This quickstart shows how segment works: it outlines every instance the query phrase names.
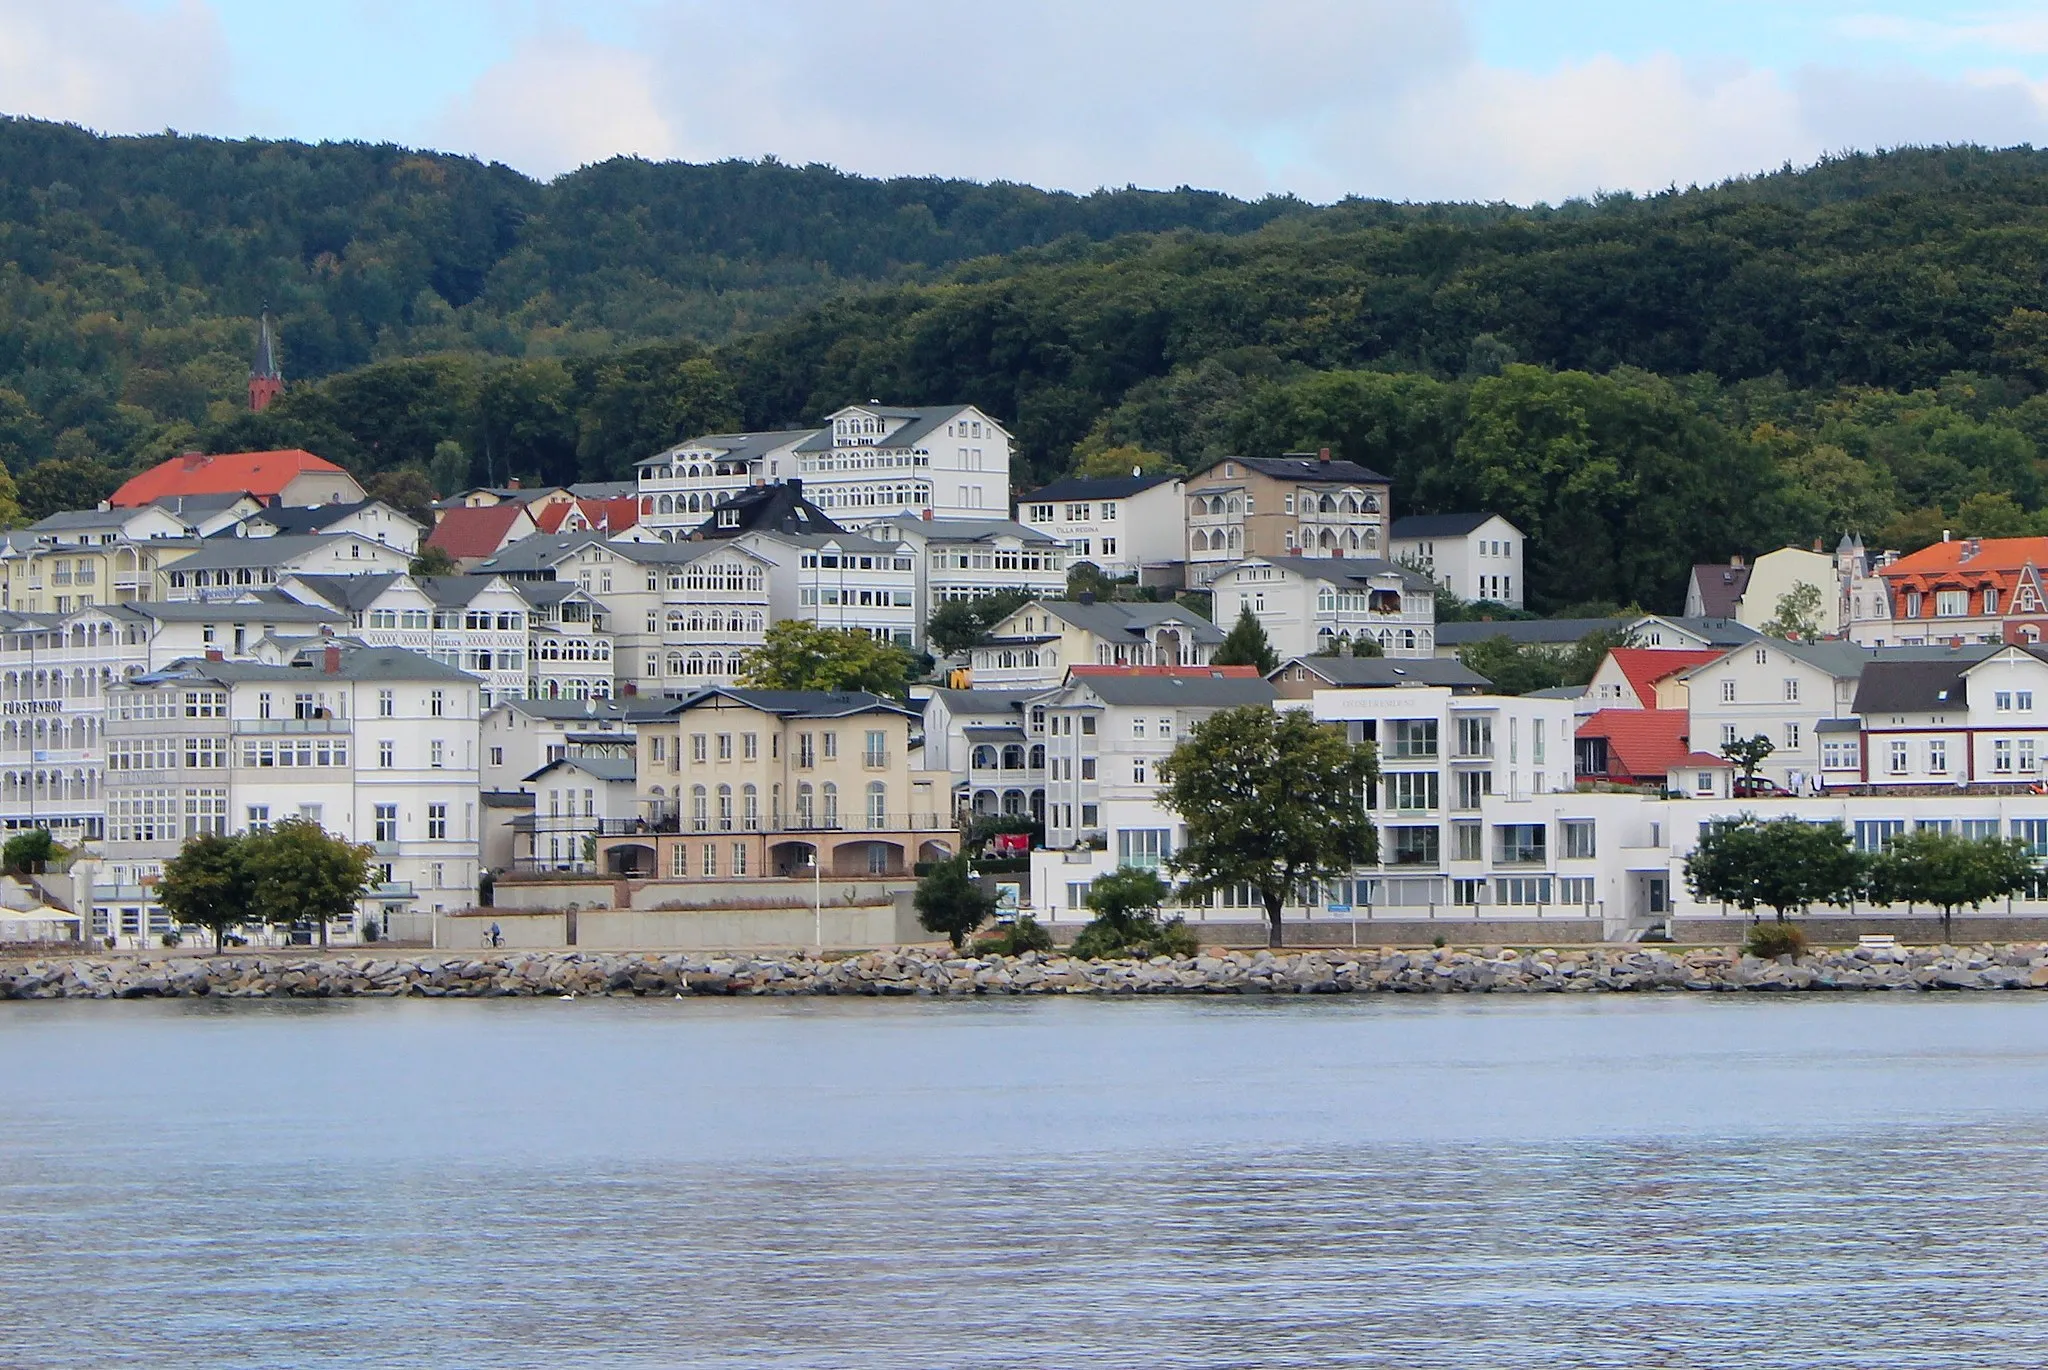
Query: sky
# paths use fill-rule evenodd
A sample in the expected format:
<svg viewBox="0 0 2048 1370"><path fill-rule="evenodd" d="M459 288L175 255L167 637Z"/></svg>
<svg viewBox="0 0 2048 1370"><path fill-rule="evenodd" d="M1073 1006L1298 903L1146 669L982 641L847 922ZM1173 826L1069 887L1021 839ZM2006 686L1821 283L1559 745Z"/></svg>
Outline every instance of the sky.
<svg viewBox="0 0 2048 1370"><path fill-rule="evenodd" d="M1987 6L1900 0L1014 0L999 4L896 0L0 0L0 112L76 122L101 131L392 141L497 159L543 179L616 154L697 161L768 155L874 175L943 175L1065 188L1192 185L1241 195L1537 201L1714 181L1845 151L1919 143L2048 144L2048 2Z"/></svg>

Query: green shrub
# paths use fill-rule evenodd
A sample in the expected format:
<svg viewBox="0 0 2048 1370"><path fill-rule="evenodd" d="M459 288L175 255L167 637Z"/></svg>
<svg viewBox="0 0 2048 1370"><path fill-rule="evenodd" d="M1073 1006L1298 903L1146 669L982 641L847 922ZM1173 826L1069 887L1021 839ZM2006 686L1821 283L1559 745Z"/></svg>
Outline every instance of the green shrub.
<svg viewBox="0 0 2048 1370"><path fill-rule="evenodd" d="M380 939L381 933L380 925L375 920L365 920L360 927L361 940L366 943L375 943Z"/></svg>
<svg viewBox="0 0 2048 1370"><path fill-rule="evenodd" d="M1012 924L991 935L977 939L972 946L973 953L979 956L991 955L1014 956L1033 951L1046 952L1052 950L1054 945L1050 932L1029 915L1020 915Z"/></svg>
<svg viewBox="0 0 2048 1370"><path fill-rule="evenodd" d="M1771 959L1787 954L1798 956L1806 951L1808 943L1804 932L1795 925L1779 922L1761 922L1751 928L1744 942L1744 951L1760 958Z"/></svg>
<svg viewBox="0 0 2048 1370"><path fill-rule="evenodd" d="M1124 921L1101 917L1087 924L1068 949L1072 957L1087 960L1149 959L1155 956L1189 957L1199 952L1199 939L1180 916L1163 923L1149 916L1140 916Z"/></svg>
<svg viewBox="0 0 2048 1370"><path fill-rule="evenodd" d="M1177 916L1158 926L1144 953L1147 957L1162 955L1184 958L1196 955L1199 951L1199 940L1193 930L1187 927L1184 918Z"/></svg>

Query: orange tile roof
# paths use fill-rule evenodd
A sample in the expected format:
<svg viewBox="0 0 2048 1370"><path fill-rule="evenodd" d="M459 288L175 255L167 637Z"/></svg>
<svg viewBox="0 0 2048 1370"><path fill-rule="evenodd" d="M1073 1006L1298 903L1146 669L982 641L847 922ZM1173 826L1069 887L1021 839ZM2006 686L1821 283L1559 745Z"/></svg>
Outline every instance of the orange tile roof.
<svg viewBox="0 0 2048 1370"><path fill-rule="evenodd" d="M1608 745L1608 776L1639 780L1661 779L1673 765L1682 763L1689 753L1689 714L1686 710L1626 709L1609 708L1596 711L1581 722L1576 732L1577 739L1605 738Z"/></svg>
<svg viewBox="0 0 2048 1370"><path fill-rule="evenodd" d="M638 520L640 506L637 497L625 496L608 499L579 498L572 501L558 501L547 504L534 515L540 533L551 535L558 532L572 508L579 512L590 528L616 532L633 527Z"/></svg>
<svg viewBox="0 0 2048 1370"><path fill-rule="evenodd" d="M492 557L503 547L507 533L527 511L521 504L508 502L495 505L475 507L462 506L446 509L427 540L425 546L441 549L456 559L474 559Z"/></svg>
<svg viewBox="0 0 2048 1370"><path fill-rule="evenodd" d="M1609 654L1626 678L1643 708L1654 709L1656 705L1655 684L1669 675L1720 659L1726 652L1718 649L1693 649L1671 650L1648 648L1612 648Z"/></svg>
<svg viewBox="0 0 2048 1370"><path fill-rule="evenodd" d="M115 507L138 507L168 497L247 492L266 502L280 496L293 479L308 472L347 474L342 467L301 449L208 455L192 454L171 458L127 480L109 499Z"/></svg>
<svg viewBox="0 0 2048 1370"><path fill-rule="evenodd" d="M1957 539L1937 543L1900 558L1889 566L1880 569L1880 574L1889 577L1897 575L1924 575L1959 569L2012 573L2030 564L2037 566L2048 565L2048 536L1982 539L1975 554L1965 559L1969 539Z"/></svg>

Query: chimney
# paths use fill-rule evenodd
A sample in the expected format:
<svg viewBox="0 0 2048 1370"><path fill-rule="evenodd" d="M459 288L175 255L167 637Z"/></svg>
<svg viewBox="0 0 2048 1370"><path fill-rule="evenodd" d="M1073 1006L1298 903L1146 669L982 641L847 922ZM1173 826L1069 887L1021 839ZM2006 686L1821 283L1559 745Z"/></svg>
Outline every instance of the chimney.
<svg viewBox="0 0 2048 1370"><path fill-rule="evenodd" d="M1981 552L1981 539L1973 536L1963 539L1960 561L1969 561Z"/></svg>
<svg viewBox="0 0 2048 1370"><path fill-rule="evenodd" d="M218 648L207 648L204 655L206 660L212 662L220 662L224 660L223 652Z"/></svg>
<svg viewBox="0 0 2048 1370"><path fill-rule="evenodd" d="M1951 531L1945 528L1942 532L1942 543L1948 543L1951 539Z"/></svg>
<svg viewBox="0 0 2048 1370"><path fill-rule="evenodd" d="M785 483L788 489L793 496L801 498L803 494L803 480L799 477L790 477Z"/></svg>
<svg viewBox="0 0 2048 1370"><path fill-rule="evenodd" d="M1331 449L1326 446L1319 448L1318 459L1319 463L1326 465L1330 463L1331 459Z"/></svg>
<svg viewBox="0 0 2048 1370"><path fill-rule="evenodd" d="M329 675L338 675L340 666L341 650L338 644L329 644L323 650L323 673Z"/></svg>
<svg viewBox="0 0 2048 1370"><path fill-rule="evenodd" d="M931 521L934 516L931 507L926 507L920 511L920 518L925 521Z"/></svg>
<svg viewBox="0 0 2048 1370"><path fill-rule="evenodd" d="M1094 591L1083 591L1079 596L1078 603L1085 605L1093 605L1096 601L1096 597Z"/></svg>
<svg viewBox="0 0 2048 1370"><path fill-rule="evenodd" d="M1729 565L1732 570L1741 570L1744 566L1744 558L1740 555L1731 555Z"/></svg>
<svg viewBox="0 0 2048 1370"><path fill-rule="evenodd" d="M1823 540L1819 536L1813 539L1811 550L1817 554L1823 553Z"/></svg>
<svg viewBox="0 0 2048 1370"><path fill-rule="evenodd" d="M507 488L511 490L517 490L521 488L520 478L513 476L508 478Z"/></svg>

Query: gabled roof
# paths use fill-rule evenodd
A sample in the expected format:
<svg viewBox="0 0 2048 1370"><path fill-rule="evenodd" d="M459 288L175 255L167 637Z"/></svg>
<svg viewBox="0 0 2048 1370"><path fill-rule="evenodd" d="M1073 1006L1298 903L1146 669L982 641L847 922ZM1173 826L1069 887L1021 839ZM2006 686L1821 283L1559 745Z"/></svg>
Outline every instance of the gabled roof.
<svg viewBox="0 0 2048 1370"><path fill-rule="evenodd" d="M1270 706L1277 697L1277 690L1253 668L1164 668L1157 670L1077 667L1069 670L1069 686L1084 686L1106 704L1124 706L1228 708L1256 705ZM1249 675L1238 673L1248 669Z"/></svg>
<svg viewBox="0 0 2048 1370"><path fill-rule="evenodd" d="M1724 563L1694 564L1692 571L1692 583L1706 615L1732 619L1747 586L1753 570L1747 566L1735 566Z"/></svg>
<svg viewBox="0 0 2048 1370"><path fill-rule="evenodd" d="M720 503L689 535L696 539L728 539L747 532L775 532L795 534L842 533L845 529L804 497L800 479L747 488Z"/></svg>
<svg viewBox="0 0 2048 1370"><path fill-rule="evenodd" d="M1949 712L1967 707L1967 670L1977 662L1957 656L1948 659L1871 661L1862 672L1853 707L1854 713L1867 719L1874 715Z"/></svg>
<svg viewBox="0 0 2048 1370"><path fill-rule="evenodd" d="M1387 476L1348 460L1321 460L1317 454L1287 454L1279 457L1227 457L1208 464L1199 474L1204 474L1226 460L1273 479L1301 483L1391 484Z"/></svg>
<svg viewBox="0 0 2048 1370"><path fill-rule="evenodd" d="M569 769L580 770L606 783L633 782L636 777L636 762L630 758L604 757L584 755L562 757L550 762L523 778L523 783L533 782L555 769ZM630 741L629 737L622 736L622 741Z"/></svg>
<svg viewBox="0 0 2048 1370"><path fill-rule="evenodd" d="M568 492L579 499L598 500L608 500L634 497L637 492L637 482L630 480L616 480L573 483L565 488Z"/></svg>
<svg viewBox="0 0 2048 1370"><path fill-rule="evenodd" d="M174 573L202 570L268 567L280 568L290 561L316 553L338 543L352 541L402 557L404 550L369 540L353 533L331 534L282 534L265 538L219 537L205 540L196 550L167 568Z"/></svg>
<svg viewBox="0 0 2048 1370"><path fill-rule="evenodd" d="M864 404L843 407L884 418L905 420L892 434L876 437L869 447L880 451L910 447L926 438L950 418L975 406L964 404L906 408ZM831 451L833 434L829 427L816 429L796 446L797 452Z"/></svg>
<svg viewBox="0 0 2048 1370"><path fill-rule="evenodd" d="M1168 603L1105 601L1089 602L1036 600L1036 607L1075 627L1109 640L1127 640L1145 635L1147 629L1170 623L1186 629L1190 638L1197 642L1221 643L1227 634L1192 610Z"/></svg>
<svg viewBox="0 0 2048 1370"><path fill-rule="evenodd" d="M1628 626L1637 630L1654 621L1669 625L1697 636L1710 645L1726 648L1742 645L1761 636L1759 631L1733 618L1709 615L1696 616L1647 614L1631 622Z"/></svg>
<svg viewBox="0 0 2048 1370"><path fill-rule="evenodd" d="M1051 535L1012 520L952 518L914 519L884 520L886 526L936 542L986 542L1009 536L1025 543L1055 545L1060 541Z"/></svg>
<svg viewBox="0 0 2048 1370"><path fill-rule="evenodd" d="M1185 480L1182 475L1170 473L1145 475L1126 475L1104 478L1066 476L1019 497L1019 503L1122 499L1167 483Z"/></svg>
<svg viewBox="0 0 2048 1370"><path fill-rule="evenodd" d="M252 516L251 520L268 524L283 534L321 532L370 506L380 506L392 515L418 527L419 522L382 500L367 497L361 500L304 507L275 506Z"/></svg>
<svg viewBox="0 0 2048 1370"><path fill-rule="evenodd" d="M1461 536L1471 533L1496 516L1490 513L1476 512L1424 515L1411 515L1395 519L1390 528L1389 537L1394 540Z"/></svg>
<svg viewBox="0 0 2048 1370"><path fill-rule="evenodd" d="M615 533L634 526L638 522L639 506L638 498L629 495L621 497L601 498L579 498L571 502L558 502L543 508L534 518L541 533L550 534L558 532L573 510L578 513L590 529L601 529Z"/></svg>
<svg viewBox="0 0 2048 1370"><path fill-rule="evenodd" d="M1031 701L1047 694L1046 688L1012 690L983 688L962 690L937 687L930 691L931 697L942 702L950 713L957 715L999 714L1018 711Z"/></svg>
<svg viewBox="0 0 2048 1370"><path fill-rule="evenodd" d="M1403 686L1434 686L1484 691L1492 681L1451 658L1406 659L1341 656L1301 656L1286 661L1266 678L1275 679L1296 668L1305 669L1336 688L1383 688Z"/></svg>
<svg viewBox="0 0 2048 1370"><path fill-rule="evenodd" d="M2010 538L1958 539L1939 542L1902 557L1888 566L1879 568L1878 574L1888 579L1933 575L1949 572L1981 572L1991 575L2014 573L2029 565L2039 567L2048 564L2048 536Z"/></svg>
<svg viewBox="0 0 2048 1370"><path fill-rule="evenodd" d="M1663 776L1689 754L1689 714L1687 710L1627 709L1599 709L1580 721L1575 735L1579 739L1605 738L1609 757L1607 775L1643 779Z"/></svg>
<svg viewBox="0 0 2048 1370"><path fill-rule="evenodd" d="M707 450L721 454L718 459L749 462L758 460L770 451L793 445L820 432L815 428L749 433L715 434L694 437L635 463L641 468L670 465L685 450Z"/></svg>
<svg viewBox="0 0 2048 1370"><path fill-rule="evenodd" d="M120 507L101 510L63 511L53 513L28 526L29 533L88 530L120 530L144 511L136 507Z"/></svg>
<svg viewBox="0 0 2048 1370"><path fill-rule="evenodd" d="M529 518L523 504L508 502L486 506L457 506L446 509L425 542L426 547L437 548L458 559L477 559L490 557L497 553L521 518Z"/></svg>
<svg viewBox="0 0 2048 1370"><path fill-rule="evenodd" d="M309 472L348 474L342 467L299 448L269 451L210 455L190 454L169 459L126 481L109 499L114 506L141 506L169 496L240 493L245 492L267 501L277 499L292 481Z"/></svg>
<svg viewBox="0 0 2048 1370"><path fill-rule="evenodd" d="M1716 649L1681 649L1675 650L1618 647L1611 649L1609 655L1623 675L1643 708L1655 708L1656 682L1719 659L1726 653Z"/></svg>
<svg viewBox="0 0 2048 1370"><path fill-rule="evenodd" d="M891 712L917 718L916 711L893 699L863 691L836 692L791 690L769 690L734 687L717 687L703 690L681 701L680 712L720 697L735 700L757 709L784 717L835 718L874 712Z"/></svg>
<svg viewBox="0 0 2048 1370"><path fill-rule="evenodd" d="M232 600L191 601L175 600L140 602L108 607L110 611L166 622L206 622L253 620L269 623L316 623L337 624L345 620L343 615L324 604L310 604L267 590L250 593Z"/></svg>
<svg viewBox="0 0 2048 1370"><path fill-rule="evenodd" d="M309 664L292 666L189 658L177 659L162 671L136 678L145 681L186 678L209 679L225 683L256 682L303 682L316 678L362 680L414 680L473 686L480 684L476 677L419 653L388 647L340 647L337 673L330 676L324 672L322 658L327 642L311 638L302 658Z"/></svg>
<svg viewBox="0 0 2048 1370"><path fill-rule="evenodd" d="M396 572L380 572L363 575L338 575L304 574L292 576L294 583L336 607L353 612L365 610L401 576Z"/></svg>
<svg viewBox="0 0 2048 1370"><path fill-rule="evenodd" d="M1400 578L1406 589L1434 591L1434 584L1427 575L1410 567L1384 559L1352 557L1310 557L1286 555L1248 557L1247 559L1275 566L1308 579L1329 581L1335 584L1365 587L1370 578L1376 576L1394 576Z"/></svg>
<svg viewBox="0 0 2048 1370"><path fill-rule="evenodd" d="M561 722L588 721L594 723L609 721L629 723L654 720L672 715L680 709L683 701L665 697L633 697L626 699L544 699L517 697L499 700L494 708L504 708L533 718ZM630 734L622 732L615 735L621 743L632 740Z"/></svg>
<svg viewBox="0 0 2048 1370"><path fill-rule="evenodd" d="M416 578L416 582L432 602L441 607L463 607L474 601L477 596L495 585L509 587L512 583L486 573L449 576L424 576Z"/></svg>

